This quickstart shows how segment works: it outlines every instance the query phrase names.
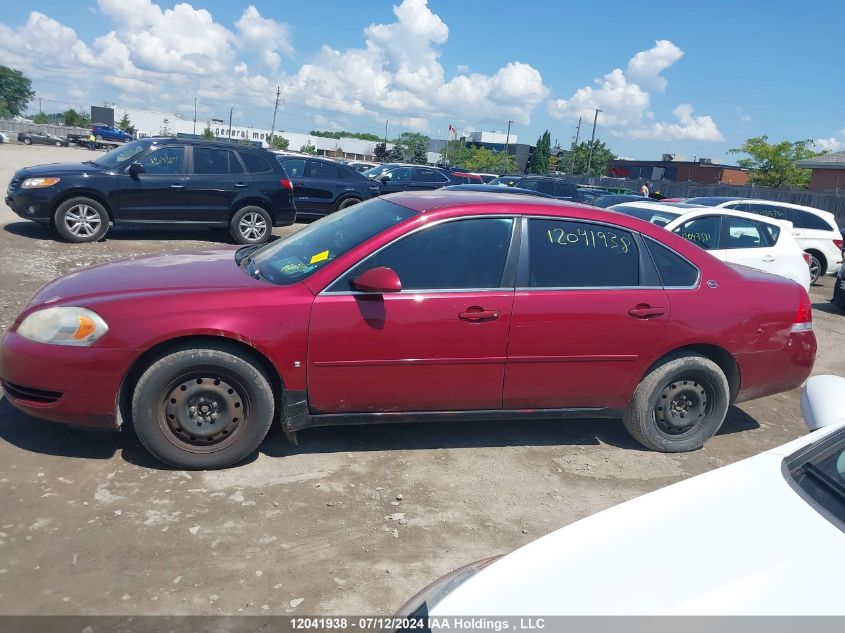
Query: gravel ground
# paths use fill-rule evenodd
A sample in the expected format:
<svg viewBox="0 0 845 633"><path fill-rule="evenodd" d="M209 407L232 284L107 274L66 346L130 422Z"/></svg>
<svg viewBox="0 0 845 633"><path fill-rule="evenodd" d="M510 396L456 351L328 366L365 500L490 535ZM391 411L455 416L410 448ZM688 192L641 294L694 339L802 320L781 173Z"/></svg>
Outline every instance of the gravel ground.
<svg viewBox="0 0 845 633"><path fill-rule="evenodd" d="M458 565L513 549L548 532L614 504L776 446L803 433L796 390L732 408L721 432L701 451L671 456L639 450L617 420L551 422L430 424L314 429L300 433L300 446L290 445L275 428L252 461L227 471L190 473L168 469L149 459L132 435L80 431L28 418L0 398L0 614L389 614L422 586ZM21 220L3 205L0 216L0 332L41 284L77 268L137 254L203 246L227 239L223 231L114 230L102 244L74 245L59 242L48 229ZM819 354L815 372L845 374L843 315L829 307L832 280L828 277L812 289ZM30 147L0 144L0 183L6 184L16 169L31 164L89 159L89 151L75 148Z"/></svg>

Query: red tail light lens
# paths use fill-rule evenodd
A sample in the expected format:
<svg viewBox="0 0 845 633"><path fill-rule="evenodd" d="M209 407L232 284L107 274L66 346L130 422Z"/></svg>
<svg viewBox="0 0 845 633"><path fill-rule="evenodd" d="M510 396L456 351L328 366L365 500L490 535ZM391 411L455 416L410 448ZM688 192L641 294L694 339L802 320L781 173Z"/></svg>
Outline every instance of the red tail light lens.
<svg viewBox="0 0 845 633"><path fill-rule="evenodd" d="M287 179L280 179L280 185L282 188L287 189L291 191L293 191L293 184L291 180Z"/></svg>
<svg viewBox="0 0 845 633"><path fill-rule="evenodd" d="M802 254L805 261L808 265L808 267L811 263L811 257L809 253L804 252Z"/></svg>
<svg viewBox="0 0 845 633"><path fill-rule="evenodd" d="M794 322L791 329L792 333L810 331L812 330L812 306L808 294L802 291L799 305Z"/></svg>
<svg viewBox="0 0 845 633"><path fill-rule="evenodd" d="M843 250L843 243L844 241L840 239L834 239L833 241L836 246L839 250Z"/></svg>

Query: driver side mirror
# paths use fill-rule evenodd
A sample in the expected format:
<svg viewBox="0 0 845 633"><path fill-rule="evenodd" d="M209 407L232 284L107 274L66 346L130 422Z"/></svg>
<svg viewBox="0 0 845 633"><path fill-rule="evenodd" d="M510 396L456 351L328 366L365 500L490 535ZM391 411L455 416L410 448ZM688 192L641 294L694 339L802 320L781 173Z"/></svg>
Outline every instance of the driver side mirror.
<svg viewBox="0 0 845 633"><path fill-rule="evenodd" d="M128 173L132 178L137 178L137 176L145 172L145 168L140 162L134 162L129 166Z"/></svg>
<svg viewBox="0 0 845 633"><path fill-rule="evenodd" d="M379 179L382 183L387 183L391 178L392 177L390 173L387 173L380 176Z"/></svg>
<svg viewBox="0 0 845 633"><path fill-rule="evenodd" d="M396 272L392 269L388 267L378 267L366 271L356 278L351 281L351 285L360 292L380 294L400 292L402 288L401 282Z"/></svg>

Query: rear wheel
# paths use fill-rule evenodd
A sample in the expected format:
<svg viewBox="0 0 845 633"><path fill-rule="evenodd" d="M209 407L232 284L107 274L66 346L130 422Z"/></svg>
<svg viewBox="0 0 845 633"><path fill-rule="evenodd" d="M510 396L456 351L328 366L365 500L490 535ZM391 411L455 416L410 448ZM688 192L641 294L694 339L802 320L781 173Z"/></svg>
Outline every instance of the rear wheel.
<svg viewBox="0 0 845 633"><path fill-rule="evenodd" d="M139 440L152 455L171 466L190 469L208 469L221 468L237 463L255 451L268 432L274 416L274 397L268 378L250 359L223 349L205 348L177 351L161 358L146 370L137 383L132 398L132 420Z"/></svg>
<svg viewBox="0 0 845 633"><path fill-rule="evenodd" d="M260 244L269 240L272 229L272 221L268 212L261 207L253 206L248 206L241 209L234 214L230 223L230 233L235 242L242 244Z"/></svg>
<svg viewBox="0 0 845 633"><path fill-rule="evenodd" d="M24 138L23 142L27 145L31 145L32 143L31 139L27 138Z"/></svg>
<svg viewBox="0 0 845 633"><path fill-rule="evenodd" d="M82 243L98 241L106 234L109 226L109 218L104 206L91 198L77 197L65 201L58 207L54 216L54 227L64 240L75 243Z"/></svg>
<svg viewBox="0 0 845 633"><path fill-rule="evenodd" d="M720 367L711 360L696 354L685 354L667 358L650 372L638 386L623 418L625 426L634 438L645 447L662 452L680 452L698 449L715 434L725 419L730 399L729 385Z"/></svg>
<svg viewBox="0 0 845 633"><path fill-rule="evenodd" d="M811 284L815 283L822 274L824 274L824 266L820 259L816 255L812 253L808 253L810 256L810 261L809 265L811 277Z"/></svg>
<svg viewBox="0 0 845 633"><path fill-rule="evenodd" d="M56 141L55 144L56 147L62 147L62 145L63 145L61 141Z"/></svg>
<svg viewBox="0 0 845 633"><path fill-rule="evenodd" d="M346 198L340 201L336 206L336 210L341 210L359 203L362 201L358 198L350 197L351 198Z"/></svg>

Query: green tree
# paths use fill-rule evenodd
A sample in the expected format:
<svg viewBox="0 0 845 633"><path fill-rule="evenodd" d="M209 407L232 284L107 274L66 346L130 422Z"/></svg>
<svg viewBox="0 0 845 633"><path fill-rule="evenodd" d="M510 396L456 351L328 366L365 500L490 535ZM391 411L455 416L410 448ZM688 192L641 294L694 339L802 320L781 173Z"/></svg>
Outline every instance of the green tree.
<svg viewBox="0 0 845 633"><path fill-rule="evenodd" d="M117 124L118 129L129 133L134 132L134 128L129 118L128 113L124 112L123 116Z"/></svg>
<svg viewBox="0 0 845 633"><path fill-rule="evenodd" d="M599 138L592 141L583 141L577 145L573 144L572 148L563 159L561 170L571 174L586 174L592 176L602 176L606 174L608 162L617 157ZM592 145L592 157L589 156Z"/></svg>
<svg viewBox="0 0 845 633"><path fill-rule="evenodd" d="M282 150L287 150L289 147L289 139L288 139L277 134L274 134L270 139L270 145L273 149Z"/></svg>
<svg viewBox="0 0 845 633"><path fill-rule="evenodd" d="M548 129L538 139L537 143L528 166L528 172L534 174L547 174L549 170L549 163L551 147L551 138Z"/></svg>
<svg viewBox="0 0 845 633"><path fill-rule="evenodd" d="M395 145L391 149L387 151L385 158L385 162L392 163L402 162L406 162L406 157L402 147Z"/></svg>
<svg viewBox="0 0 845 633"><path fill-rule="evenodd" d="M70 109L63 113L64 125L74 127L81 127L85 128L90 126L90 115L78 112L74 109Z"/></svg>
<svg viewBox="0 0 845 633"><path fill-rule="evenodd" d="M759 137L749 138L741 147L729 150L729 153L736 153L747 154L750 158L741 159L737 161L738 166L751 170L750 182L771 187L808 187L811 173L810 169L800 169L795 166L796 161L814 157L825 153L812 151L809 147L815 144L809 139L791 142L785 140L771 145L768 141L768 136L764 135Z"/></svg>
<svg viewBox="0 0 845 633"><path fill-rule="evenodd" d="M428 148L430 143L430 138L426 135L413 132L403 132L394 142L395 146L400 148L405 160L410 163L417 164L426 164Z"/></svg>
<svg viewBox="0 0 845 633"><path fill-rule="evenodd" d="M379 136L371 133L351 132L343 130L341 131L332 131L310 130L309 135L335 139L346 138L352 138L376 142L382 139Z"/></svg>
<svg viewBox="0 0 845 633"><path fill-rule="evenodd" d="M316 155L316 149L314 145L309 140L305 144L300 147L300 152L311 155Z"/></svg>
<svg viewBox="0 0 845 633"><path fill-rule="evenodd" d="M386 157L388 152L387 151L385 142L380 142L375 145L373 152L373 155L375 159L381 162L385 162Z"/></svg>
<svg viewBox="0 0 845 633"><path fill-rule="evenodd" d="M42 112L40 112L33 116L33 122L37 124L45 124L49 123L49 119L48 115Z"/></svg>
<svg viewBox="0 0 845 633"><path fill-rule="evenodd" d="M0 117L8 117L20 115L25 110L27 105L34 97L35 93L31 88L31 80L24 75L21 71L0 65Z"/></svg>
<svg viewBox="0 0 845 633"><path fill-rule="evenodd" d="M215 140L215 135L213 131L210 126L210 122L207 122L206 127L202 130L201 138L209 140Z"/></svg>

